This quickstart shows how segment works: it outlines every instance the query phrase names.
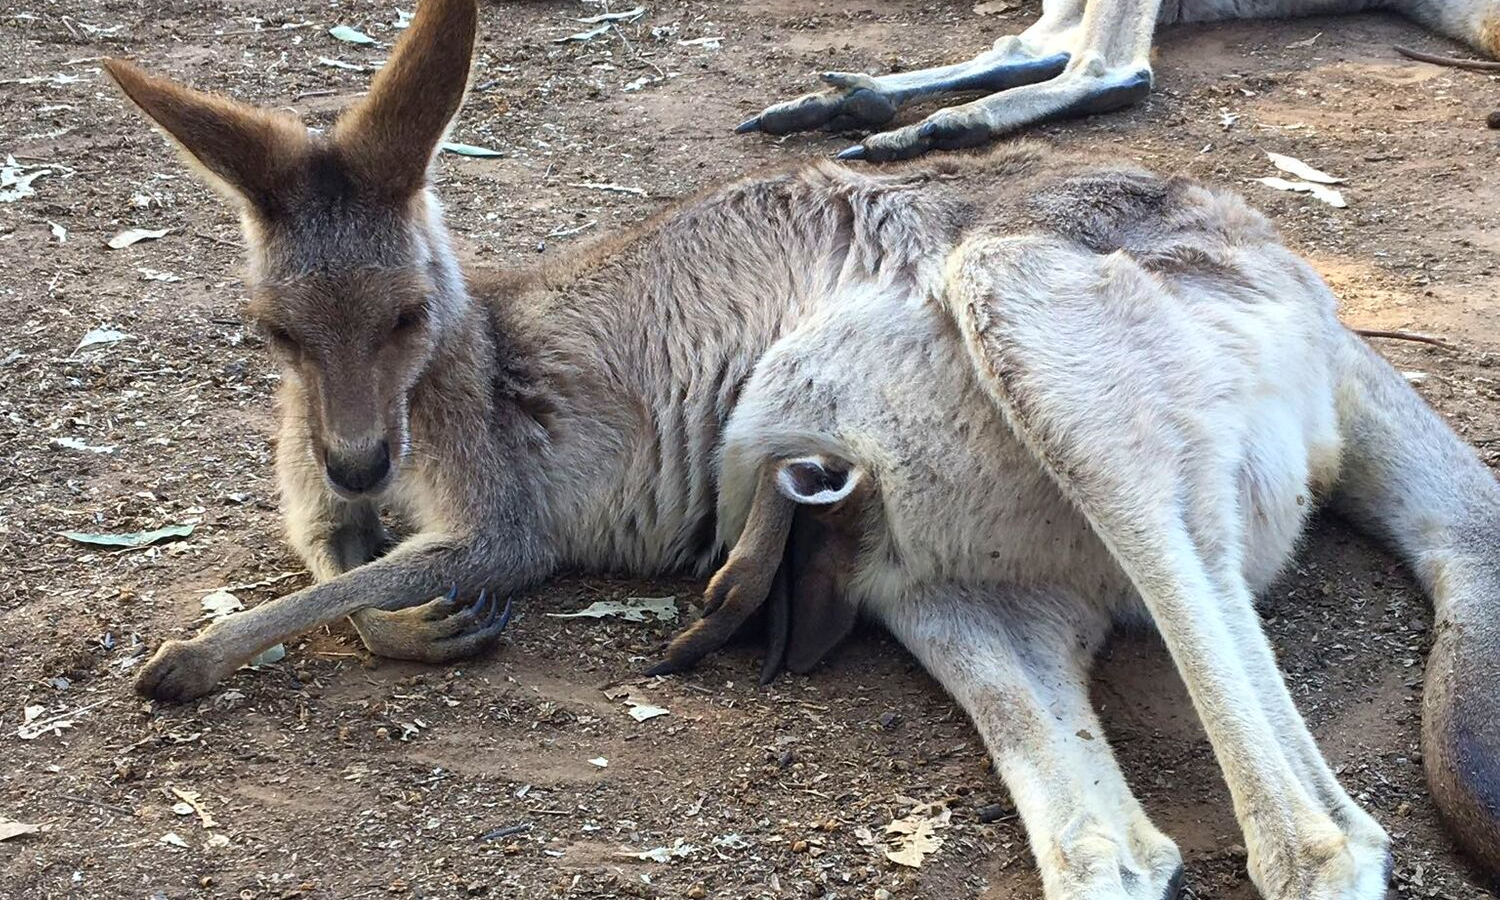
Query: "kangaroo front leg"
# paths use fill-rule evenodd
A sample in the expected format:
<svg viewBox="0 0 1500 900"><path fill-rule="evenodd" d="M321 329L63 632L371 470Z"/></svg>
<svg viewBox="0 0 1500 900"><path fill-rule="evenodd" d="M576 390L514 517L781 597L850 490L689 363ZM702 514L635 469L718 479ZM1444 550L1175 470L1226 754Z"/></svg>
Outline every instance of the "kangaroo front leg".
<svg viewBox="0 0 1500 900"><path fill-rule="evenodd" d="M375 501L363 499L348 500L333 495L313 457L301 419L293 415L284 420L277 455L277 472L281 490L283 515L289 541L319 581L327 581L379 557L393 544ZM509 600L502 606L498 595L482 592L474 602L460 601L455 592L413 608L392 611L369 608L354 611L349 617L366 648L378 656L441 664L480 653L494 643L509 622ZM286 409L298 409L298 401L283 400Z"/></svg>
<svg viewBox="0 0 1500 900"><path fill-rule="evenodd" d="M949 150L975 146L1035 124L1111 111L1141 102L1150 92L1153 80L1149 54L1161 0L1094 0L1088 3L1070 48L1068 65L1054 78L986 96L966 104L937 111L921 122L872 136L839 156L880 161L911 158L935 149Z"/></svg>
<svg viewBox="0 0 1500 900"><path fill-rule="evenodd" d="M486 584L506 593L526 586L541 574L539 567L491 543L477 543L461 537L428 535L406 540L387 555L334 578L220 620L190 640L166 642L140 672L135 685L140 693L158 700L183 701L207 694L214 684L266 648L366 607L390 610L417 605L456 585L462 590L477 590Z"/></svg>
<svg viewBox="0 0 1500 900"><path fill-rule="evenodd" d="M986 590L941 586L878 607L874 612L971 716L1016 803L1042 876L1046 900L1172 900L1181 876L1181 856L1175 844L1152 825L1124 780L1089 699L1087 675L1094 653L1110 625L1106 615L1088 602L1046 591Z"/></svg>
<svg viewBox="0 0 1500 900"><path fill-rule="evenodd" d="M903 106L929 99L960 94L991 93L1056 77L1068 63L1069 32L1076 29L1083 14L1084 0L1045 0L1042 18L1022 34L999 38L992 49L964 63L879 76L842 72L824 73L821 78L829 87L770 107L735 128L738 133L760 131L776 135L819 129L834 131L875 128L887 124Z"/></svg>

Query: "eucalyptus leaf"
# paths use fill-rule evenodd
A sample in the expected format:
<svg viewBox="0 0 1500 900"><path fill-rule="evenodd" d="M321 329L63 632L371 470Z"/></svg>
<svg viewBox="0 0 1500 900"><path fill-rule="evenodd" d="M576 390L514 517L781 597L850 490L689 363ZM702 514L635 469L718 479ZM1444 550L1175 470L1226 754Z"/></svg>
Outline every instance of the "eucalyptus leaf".
<svg viewBox="0 0 1500 900"><path fill-rule="evenodd" d="M442 150L459 155L480 158L497 158L505 156L503 152L485 147L463 143L446 141L441 144Z"/></svg>
<svg viewBox="0 0 1500 900"><path fill-rule="evenodd" d="M93 546L132 549L188 537L193 533L195 526L188 524L171 526L140 532L109 534L68 531L58 532L61 536L78 543Z"/></svg>
<svg viewBox="0 0 1500 900"><path fill-rule="evenodd" d="M340 25L329 29L329 34L338 40L357 45L374 45L378 42L368 35L356 29L346 25Z"/></svg>

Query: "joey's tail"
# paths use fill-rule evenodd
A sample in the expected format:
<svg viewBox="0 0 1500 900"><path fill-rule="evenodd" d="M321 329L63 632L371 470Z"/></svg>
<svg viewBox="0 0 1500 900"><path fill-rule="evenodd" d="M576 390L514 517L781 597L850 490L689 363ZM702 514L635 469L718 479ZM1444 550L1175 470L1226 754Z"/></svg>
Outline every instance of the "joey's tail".
<svg viewBox="0 0 1500 900"><path fill-rule="evenodd" d="M1334 499L1335 509L1396 549L1434 601L1435 639L1426 668L1422 739L1425 769L1434 800L1456 841L1491 875L1500 875L1500 486L1488 469L1391 366L1350 333L1335 349L1338 385L1337 403L1344 448Z"/></svg>

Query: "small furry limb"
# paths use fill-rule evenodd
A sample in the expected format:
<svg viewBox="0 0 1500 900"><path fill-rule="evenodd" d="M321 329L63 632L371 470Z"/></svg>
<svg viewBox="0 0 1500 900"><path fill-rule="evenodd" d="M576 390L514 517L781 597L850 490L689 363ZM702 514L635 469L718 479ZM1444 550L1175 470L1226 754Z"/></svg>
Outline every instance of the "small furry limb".
<svg viewBox="0 0 1500 900"><path fill-rule="evenodd" d="M750 617L761 608L771 593L776 574L781 565L796 505L782 494L778 486L779 466L767 465L762 468L745 528L724 565L710 582L706 592L703 616L671 642L666 653L667 659L650 670L650 674L668 674L689 669L705 656L723 646Z"/></svg>
<svg viewBox="0 0 1500 900"><path fill-rule="evenodd" d="M1500 72L1500 61L1461 58L1434 54L1401 45L1397 45L1393 48L1400 54L1411 59L1437 65L1474 71L1487 72Z"/></svg>

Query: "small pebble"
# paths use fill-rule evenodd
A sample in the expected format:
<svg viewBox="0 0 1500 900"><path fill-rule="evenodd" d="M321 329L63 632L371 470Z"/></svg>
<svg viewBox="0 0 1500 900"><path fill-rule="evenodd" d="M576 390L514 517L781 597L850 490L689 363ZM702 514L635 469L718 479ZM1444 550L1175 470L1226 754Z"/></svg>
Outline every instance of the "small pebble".
<svg viewBox="0 0 1500 900"><path fill-rule="evenodd" d="M686 897L690 900L702 900L707 897L707 893L705 887L700 883L690 887L686 893Z"/></svg>
<svg viewBox="0 0 1500 900"><path fill-rule="evenodd" d="M992 804L978 807L976 813L979 823L993 823L1005 817L1009 812L1008 808L1001 804Z"/></svg>
<svg viewBox="0 0 1500 900"><path fill-rule="evenodd" d="M791 848L794 853L803 853L807 851L809 846L808 842L805 840L798 840L793 843Z"/></svg>
<svg viewBox="0 0 1500 900"><path fill-rule="evenodd" d="M1486 121L1489 128L1494 129L1500 129L1500 110L1497 110L1489 114Z"/></svg>
<svg viewBox="0 0 1500 900"><path fill-rule="evenodd" d="M902 717L897 711L889 710L880 715L878 720L881 727L888 730L893 728L900 723Z"/></svg>

